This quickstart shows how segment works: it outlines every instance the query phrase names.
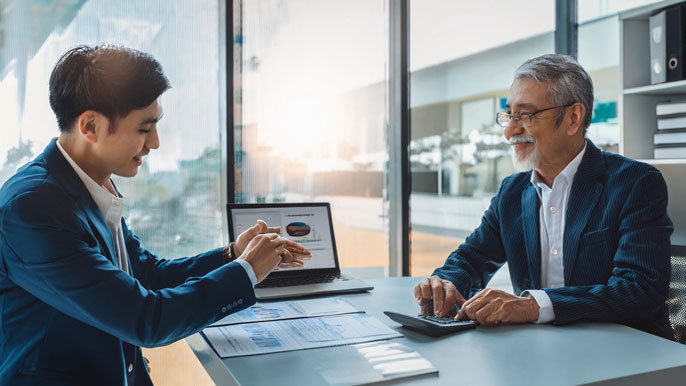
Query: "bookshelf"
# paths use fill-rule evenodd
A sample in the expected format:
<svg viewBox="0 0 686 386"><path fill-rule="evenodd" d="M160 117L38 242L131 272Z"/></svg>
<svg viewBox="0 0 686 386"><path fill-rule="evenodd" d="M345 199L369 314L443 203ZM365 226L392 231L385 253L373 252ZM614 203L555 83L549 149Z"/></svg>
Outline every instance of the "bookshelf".
<svg viewBox="0 0 686 386"><path fill-rule="evenodd" d="M681 98L686 100L686 80L651 85L650 76L650 62L649 17L655 11L684 1L682 0L671 0L657 3L624 12L619 15L620 23L620 61L622 88L622 93L619 113L621 130L619 148L621 153L629 158L639 159L652 164L684 163L681 159L666 160L653 160L653 135L657 128L656 104L674 98Z"/></svg>
<svg viewBox="0 0 686 386"><path fill-rule="evenodd" d="M686 244L686 182L686 158L668 159L654 159L653 148L653 135L657 128L656 103L677 98L686 100L686 80L651 85L650 74L650 45L649 16L657 10L683 2L685 0L668 0L619 13L620 63L622 90L618 114L620 118L620 153L630 158L637 159L651 164L660 170L667 182L669 199L668 212L674 224L675 229L672 239L672 244Z"/></svg>

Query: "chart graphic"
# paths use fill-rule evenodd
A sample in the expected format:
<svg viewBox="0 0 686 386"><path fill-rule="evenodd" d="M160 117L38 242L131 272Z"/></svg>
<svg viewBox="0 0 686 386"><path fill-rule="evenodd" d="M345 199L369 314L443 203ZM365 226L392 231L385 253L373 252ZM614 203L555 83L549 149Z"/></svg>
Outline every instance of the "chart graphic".
<svg viewBox="0 0 686 386"><path fill-rule="evenodd" d="M290 236L295 237L300 237L308 235L311 231L311 227L303 222L292 222L286 226L286 231Z"/></svg>

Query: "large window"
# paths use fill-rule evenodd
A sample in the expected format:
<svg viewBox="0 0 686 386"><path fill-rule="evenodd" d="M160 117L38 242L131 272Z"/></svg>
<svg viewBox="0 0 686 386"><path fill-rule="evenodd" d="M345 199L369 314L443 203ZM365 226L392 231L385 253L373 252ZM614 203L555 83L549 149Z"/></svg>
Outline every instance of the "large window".
<svg viewBox="0 0 686 386"><path fill-rule="evenodd" d="M234 61L235 81L235 196L237 202L330 201L340 262L343 267L376 267L374 275L382 275L389 262L384 196L387 153L385 130L387 122L387 91L388 13L384 0L322 1L288 0L282 1L256 0L239 2L242 6L234 20L241 25L234 39L241 61Z"/></svg>
<svg viewBox="0 0 686 386"><path fill-rule="evenodd" d="M411 112L411 138L410 153L412 188L411 201L411 276L429 275L479 225L481 217L504 177L512 173L511 150L504 138L502 129L495 124L495 113L504 109L514 70L528 58L554 52L555 2L544 0L530 0L522 2L485 1L473 2L457 2L446 0L411 2L410 20ZM507 270L503 268L492 284L507 288Z"/></svg>
<svg viewBox="0 0 686 386"><path fill-rule="evenodd" d="M132 230L140 236L145 247L166 258L187 256L220 246L228 235L222 225L224 196L222 189L224 172L220 155L221 133L225 131L226 114L225 65L223 53L225 29L223 1L147 0L98 1L66 0L44 1L8 0L0 2L0 184L4 183L19 167L40 153L51 139L59 135L55 118L48 101L48 80L52 69L61 54L75 45L107 43L123 45L150 53L162 64L173 87L161 97L165 115L159 125L160 148L151 152L134 178L114 178L116 185L125 197L126 217ZM170 348L145 350L145 356L151 360L154 384L212 384L183 341Z"/></svg>
<svg viewBox="0 0 686 386"><path fill-rule="evenodd" d="M125 197L126 216L133 231L141 236L144 246L167 258L195 254L221 245L224 234L222 223L220 132L224 129L226 100L224 91L217 86L224 84L225 66L219 55L224 33L224 15L217 0L189 1L81 1L73 0L51 1L15 1L4 1L0 22L0 101L2 121L0 128L0 185L15 172L17 168L41 152L48 142L59 134L55 118L48 101L48 79L52 69L60 55L75 45L109 43L127 46L150 53L162 64L173 87L161 97L165 115L159 126L160 148L151 152L135 178L115 178L115 183Z"/></svg>

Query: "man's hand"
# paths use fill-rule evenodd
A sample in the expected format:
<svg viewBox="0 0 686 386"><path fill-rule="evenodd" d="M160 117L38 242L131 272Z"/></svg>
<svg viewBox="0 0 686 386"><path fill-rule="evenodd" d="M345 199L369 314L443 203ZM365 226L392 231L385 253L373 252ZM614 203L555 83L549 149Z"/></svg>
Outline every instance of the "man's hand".
<svg viewBox="0 0 686 386"><path fill-rule="evenodd" d="M238 236L234 245L234 248L236 256L240 256L245 250L249 242L254 239L254 237L260 234L269 233L273 233L281 235L281 231L280 227L268 227L265 221L259 219L256 224L250 228L243 232Z"/></svg>
<svg viewBox="0 0 686 386"><path fill-rule="evenodd" d="M249 243L258 235L267 233L271 233L281 235L281 227L269 227L264 220L258 220L256 224L252 227L243 232L238 236L234 245L234 249L236 256L242 255ZM278 268L287 268L300 267L304 265L303 259L310 259L312 254L301 245L285 238L286 248L282 255L282 260Z"/></svg>
<svg viewBox="0 0 686 386"><path fill-rule="evenodd" d="M282 261L280 265L279 263L279 268L287 268L300 267L304 265L303 259L311 259L311 253L302 246L302 245L291 240L285 239L285 251L282 256Z"/></svg>
<svg viewBox="0 0 686 386"><path fill-rule="evenodd" d="M461 306L465 301L464 297L459 293L453 283L447 280L442 279L436 275L425 279L416 286L414 290L415 298L421 308L421 315L433 315L446 317L454 314L456 305Z"/></svg>
<svg viewBox="0 0 686 386"><path fill-rule="evenodd" d="M282 260L282 256L286 250L286 242L287 240L275 233L258 234L250 241L246 247L244 252L240 255L239 259L243 259L249 263L253 269L258 283L262 281Z"/></svg>
<svg viewBox="0 0 686 386"><path fill-rule="evenodd" d="M539 314L539 305L533 297L518 297L500 290L487 288L464 303L460 311L455 318L456 320L469 319L476 321L482 325L489 325L493 326L502 323L526 323L538 320Z"/></svg>

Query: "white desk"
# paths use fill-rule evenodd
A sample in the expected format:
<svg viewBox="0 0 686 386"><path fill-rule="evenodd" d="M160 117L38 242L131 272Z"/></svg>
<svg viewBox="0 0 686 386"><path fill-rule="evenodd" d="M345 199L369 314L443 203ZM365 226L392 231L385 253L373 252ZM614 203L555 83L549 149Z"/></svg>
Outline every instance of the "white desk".
<svg viewBox="0 0 686 386"><path fill-rule="evenodd" d="M384 310L412 313L419 312L411 291L421 278L404 277L366 280L376 288L369 293L345 295L346 299L358 308L371 314L406 336L397 341L415 349L439 369L439 375L410 378L388 383L415 385L564 385L594 383L601 385L686 385L686 346L651 335L625 326L613 324L575 324L566 326L536 325L532 324L512 326L482 327L438 338L431 338L403 328L383 315ZM336 347L226 359L220 359L200 335L196 334L186 339L194 352L217 385L326 385L324 379L313 369L314 365L346 366L338 360L346 350L355 350L350 346Z"/></svg>

